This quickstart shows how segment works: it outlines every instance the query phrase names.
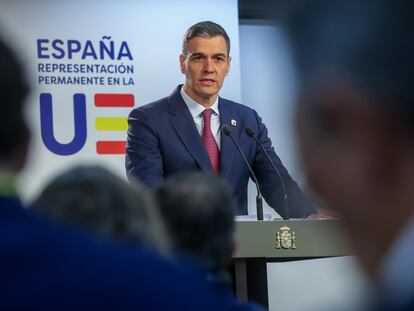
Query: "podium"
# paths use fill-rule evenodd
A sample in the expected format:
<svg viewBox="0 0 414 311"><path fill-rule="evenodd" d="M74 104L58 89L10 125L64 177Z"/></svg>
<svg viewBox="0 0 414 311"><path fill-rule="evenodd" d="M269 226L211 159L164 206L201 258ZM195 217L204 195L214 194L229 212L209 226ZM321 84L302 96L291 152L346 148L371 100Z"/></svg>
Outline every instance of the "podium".
<svg viewBox="0 0 414 311"><path fill-rule="evenodd" d="M267 271L267 263L274 262L279 262L351 255L352 253L349 242L346 238L339 220L328 219L330 220L309 220L243 221L236 221L236 240L238 244L238 250L234 257L235 271L235 285L237 297L243 301L254 301L268 308Z"/></svg>

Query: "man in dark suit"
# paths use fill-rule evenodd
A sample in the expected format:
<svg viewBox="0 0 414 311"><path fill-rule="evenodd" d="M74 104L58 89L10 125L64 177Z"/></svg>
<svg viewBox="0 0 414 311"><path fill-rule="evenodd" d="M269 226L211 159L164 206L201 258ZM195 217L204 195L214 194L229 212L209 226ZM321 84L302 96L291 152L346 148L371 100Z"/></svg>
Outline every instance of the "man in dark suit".
<svg viewBox="0 0 414 311"><path fill-rule="evenodd" d="M283 185L265 156L253 140L244 133L246 128L252 128L272 159L283 179L289 199L291 217L302 217L313 213L314 209L304 197L298 186L291 178L274 151L265 126L256 112L248 107L217 96L230 69L230 39L222 27L212 22L200 22L189 28L184 37L182 54L180 56L180 68L185 77L185 85L179 85L170 96L133 110L129 116L128 143L126 149L126 170L129 178L141 180L150 187L155 187L165 178L180 172L199 170L212 171L227 181L239 205L238 214L247 214L247 187L250 174L247 167L230 138L223 136L219 128L225 124L229 126L257 177L262 194L271 207L283 216Z"/></svg>
<svg viewBox="0 0 414 311"><path fill-rule="evenodd" d="M170 263L158 256L142 249L110 244L109 241L95 240L87 234L73 231L52 225L23 207L17 196L13 186L14 176L24 165L29 135L23 116L23 104L27 89L23 81L22 71L12 52L0 40L0 114L3 118L0 124L0 295L0 310L167 310L173 308L180 310L255 310L255 306L241 304L207 284L195 269Z"/></svg>
<svg viewBox="0 0 414 311"><path fill-rule="evenodd" d="M313 188L327 204L341 215L348 231L356 254L363 268L375 285L377 295L374 310L414 310L414 91L413 87L414 67L414 43L413 37L414 6L412 1L400 0L311 0L293 7L287 24L297 63L300 95L297 107L297 120L301 151L309 180Z"/></svg>

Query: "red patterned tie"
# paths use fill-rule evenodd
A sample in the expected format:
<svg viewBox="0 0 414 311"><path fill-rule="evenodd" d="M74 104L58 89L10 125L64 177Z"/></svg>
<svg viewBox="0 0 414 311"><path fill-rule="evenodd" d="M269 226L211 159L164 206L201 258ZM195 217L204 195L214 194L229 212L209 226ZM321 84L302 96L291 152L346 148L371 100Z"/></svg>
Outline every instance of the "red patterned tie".
<svg viewBox="0 0 414 311"><path fill-rule="evenodd" d="M214 172L217 176L219 173L219 163L220 153L215 139L211 131L211 116L214 110L210 109L205 109L202 114L203 114L204 124L202 135L202 140L208 154Z"/></svg>

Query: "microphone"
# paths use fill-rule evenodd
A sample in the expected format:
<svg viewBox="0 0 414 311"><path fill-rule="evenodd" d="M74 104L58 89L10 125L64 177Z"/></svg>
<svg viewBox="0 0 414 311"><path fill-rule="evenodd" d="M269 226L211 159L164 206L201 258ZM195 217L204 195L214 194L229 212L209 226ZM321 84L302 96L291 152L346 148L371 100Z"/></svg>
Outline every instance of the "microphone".
<svg viewBox="0 0 414 311"><path fill-rule="evenodd" d="M256 202L257 214L257 220L263 220L263 202L262 195L260 191L258 182L257 178L248 162L239 145L233 137L231 129L225 124L223 124L221 128L222 131L225 136L229 136L238 150L244 161L256 186L257 190Z"/></svg>
<svg viewBox="0 0 414 311"><path fill-rule="evenodd" d="M286 189L285 184L281 175L279 171L270 157L268 153L265 149L263 145L260 141L255 134L254 130L246 126L245 131L245 132L249 137L254 139L266 156L268 160L271 164L274 170L277 174L281 183L283 191L284 196L283 197L283 211L284 215L282 215L284 220L288 220L289 218L289 213L288 198Z"/></svg>

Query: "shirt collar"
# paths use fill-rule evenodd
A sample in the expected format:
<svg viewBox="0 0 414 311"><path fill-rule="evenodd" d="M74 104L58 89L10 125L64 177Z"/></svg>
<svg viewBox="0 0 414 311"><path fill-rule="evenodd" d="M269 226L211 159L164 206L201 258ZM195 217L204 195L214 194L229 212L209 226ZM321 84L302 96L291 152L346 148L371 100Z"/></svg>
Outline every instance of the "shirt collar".
<svg viewBox="0 0 414 311"><path fill-rule="evenodd" d="M411 290L414 285L414 271L412 268L412 260L414 252L413 238L414 236L414 217L408 221L406 226L401 231L384 257L381 264L376 277L383 294L388 295L390 300L397 304L407 302L410 298L412 293Z"/></svg>
<svg viewBox="0 0 414 311"><path fill-rule="evenodd" d="M193 100L184 90L184 87L181 87L180 93L184 101L188 107L193 118L200 116L202 113L206 108L202 105ZM210 107L213 111L214 116L215 115L219 115L218 102L218 97L219 99L218 95L217 98L213 105Z"/></svg>

